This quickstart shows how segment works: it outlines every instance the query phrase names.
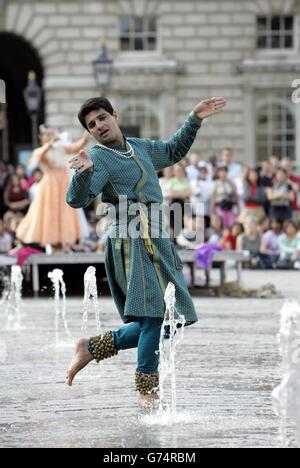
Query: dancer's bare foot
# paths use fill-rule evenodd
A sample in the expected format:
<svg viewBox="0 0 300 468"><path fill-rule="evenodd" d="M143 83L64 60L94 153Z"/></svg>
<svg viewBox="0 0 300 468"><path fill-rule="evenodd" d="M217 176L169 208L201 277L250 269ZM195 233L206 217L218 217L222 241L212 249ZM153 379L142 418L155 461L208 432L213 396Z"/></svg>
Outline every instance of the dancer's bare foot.
<svg viewBox="0 0 300 468"><path fill-rule="evenodd" d="M154 409L158 408L160 400L158 394L154 393L153 394L141 395L140 393L138 402L141 407L144 408L150 409Z"/></svg>
<svg viewBox="0 0 300 468"><path fill-rule="evenodd" d="M77 342L75 355L72 361L67 373L66 380L67 385L72 386L73 380L77 373L89 364L93 359L93 355L87 350L88 340L86 339L82 339Z"/></svg>

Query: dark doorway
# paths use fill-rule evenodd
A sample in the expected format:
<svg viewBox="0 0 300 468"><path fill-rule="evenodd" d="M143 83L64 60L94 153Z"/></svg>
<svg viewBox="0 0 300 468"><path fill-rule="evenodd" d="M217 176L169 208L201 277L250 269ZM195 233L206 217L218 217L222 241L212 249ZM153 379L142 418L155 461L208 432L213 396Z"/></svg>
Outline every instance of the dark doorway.
<svg viewBox="0 0 300 468"><path fill-rule="evenodd" d="M36 73L38 85L42 86L43 78L43 69L41 61L35 49L23 38L12 33L2 33L0 35L0 79L4 80L6 84L6 95L7 101L6 112L8 135L8 155L10 162L16 163L18 159L18 151L31 148L32 141L31 120L27 112L24 99L23 92L27 84L28 72L32 70ZM44 99L42 98L39 122L44 121ZM0 154L0 160L6 155Z"/></svg>

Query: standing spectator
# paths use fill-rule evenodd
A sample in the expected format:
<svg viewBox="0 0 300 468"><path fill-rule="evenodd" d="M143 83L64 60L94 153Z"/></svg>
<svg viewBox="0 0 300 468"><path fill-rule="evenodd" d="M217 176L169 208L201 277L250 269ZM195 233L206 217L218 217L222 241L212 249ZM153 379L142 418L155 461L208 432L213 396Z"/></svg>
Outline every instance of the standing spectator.
<svg viewBox="0 0 300 468"><path fill-rule="evenodd" d="M20 180L18 176L15 174L10 177L10 178L7 184L4 194L4 201L6 206L8 210L14 213L19 213L26 214L30 203L29 198L28 192L22 189Z"/></svg>
<svg viewBox="0 0 300 468"><path fill-rule="evenodd" d="M275 218L281 220L283 222L292 218L292 205L295 198L295 194L291 185L288 180L288 175L285 169L281 168L277 170L275 182L273 188L267 189L267 196L270 202L271 206L270 214L271 218Z"/></svg>
<svg viewBox="0 0 300 468"><path fill-rule="evenodd" d="M296 217L299 211L300 202L299 197L300 199L300 176L296 174L295 174L294 170L293 161L287 158L284 158L281 163L281 167L287 171L288 175L289 182L290 182L295 193L295 197L294 201L292 205L292 209Z"/></svg>
<svg viewBox="0 0 300 468"><path fill-rule="evenodd" d="M300 238L298 235L298 227L296 223L290 220L285 223L284 228L284 233L279 238L280 256L279 269L294 269L297 262L300 258Z"/></svg>
<svg viewBox="0 0 300 468"><path fill-rule="evenodd" d="M197 180L199 175L199 170L200 156L196 153L192 153L189 158L189 160L190 164L186 167L186 172L187 176L190 181Z"/></svg>
<svg viewBox="0 0 300 468"><path fill-rule="evenodd" d="M225 148L224 150L223 148L221 159L222 159L222 163L227 167L228 171L228 178L233 182L237 179L241 179L243 170L241 165L235 162L234 161L234 150L231 148Z"/></svg>
<svg viewBox="0 0 300 468"><path fill-rule="evenodd" d="M163 196L165 202L168 202L168 196L170 189L170 182L173 177L173 167L171 166L172 167L168 167L163 170L163 175L159 180Z"/></svg>
<svg viewBox="0 0 300 468"><path fill-rule="evenodd" d="M258 223L263 219L264 219L266 214L264 209L266 197L265 190L261 182L259 171L255 169L249 169L245 175L244 188L244 201L245 205L239 218L240 223L244 223L247 217L251 216L255 218Z"/></svg>
<svg viewBox="0 0 300 468"><path fill-rule="evenodd" d="M215 184L211 179L208 168L208 164L202 161L199 165L199 174L197 179L191 181L191 186L192 192L191 201L193 213L198 216L204 216L205 220L205 225L206 229L210 226L211 208L211 199L214 189Z"/></svg>
<svg viewBox="0 0 300 468"><path fill-rule="evenodd" d="M170 181L169 190L167 194L171 204L179 204L181 208L181 213L184 214L184 204L189 201L192 193L191 188L191 183L186 176L185 170L180 163L173 166L174 176ZM176 238L179 234L181 230L184 226L183 216L181 214L181 219L175 219L175 215L178 213L175 208L175 214L173 209L170 213L170 233L172 238ZM177 226L179 230L177 233Z"/></svg>
<svg viewBox="0 0 300 468"><path fill-rule="evenodd" d="M269 159L269 160L271 167L273 175L275 175L280 167L280 162L278 157L276 156L271 156Z"/></svg>
<svg viewBox="0 0 300 468"><path fill-rule="evenodd" d="M261 162L261 169L260 176L262 184L265 188L268 188L273 187L273 182L275 175L275 173L273 171L272 164L267 160Z"/></svg>
<svg viewBox="0 0 300 468"><path fill-rule="evenodd" d="M240 235L237 241L237 249L241 251L246 251L250 252L250 256L249 267L252 268L256 268L259 266L260 260L259 256L262 238L262 235L259 233L257 220L253 217L248 217L245 221L244 225L245 231L242 235Z"/></svg>
<svg viewBox="0 0 300 468"><path fill-rule="evenodd" d="M228 177L228 170L227 166L219 166L218 173L218 178L215 184L215 188L213 193L211 202L212 206L212 210L221 218L225 229L230 229L235 222L236 218L235 207L237 203L237 195L235 186L232 181Z"/></svg>
<svg viewBox="0 0 300 468"><path fill-rule="evenodd" d="M221 247L225 250L236 250L237 248L237 240L242 233L244 232L243 225L239 223L235 223L231 228L230 230L225 230L224 233L223 238L221 242Z"/></svg>
<svg viewBox="0 0 300 468"><path fill-rule="evenodd" d="M209 168L209 174L212 180L216 180L217 179L218 167L218 157L216 154L212 154L209 158L208 166Z"/></svg>
<svg viewBox="0 0 300 468"><path fill-rule="evenodd" d="M268 269L273 269L276 265L280 255L279 238L282 234L283 225L282 221L276 219L272 219L271 224L271 229L262 236L262 241L260 249L260 257L263 268Z"/></svg>
<svg viewBox="0 0 300 468"><path fill-rule="evenodd" d="M6 164L2 161L0 161L0 218L2 218L6 210L6 209L4 201L4 193L7 183L9 179L9 175Z"/></svg>

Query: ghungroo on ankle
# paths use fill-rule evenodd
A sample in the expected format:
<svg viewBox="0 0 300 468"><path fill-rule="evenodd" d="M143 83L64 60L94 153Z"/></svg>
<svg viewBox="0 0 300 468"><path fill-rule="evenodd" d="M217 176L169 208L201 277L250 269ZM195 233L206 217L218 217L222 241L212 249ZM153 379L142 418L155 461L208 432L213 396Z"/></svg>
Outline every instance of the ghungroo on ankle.
<svg viewBox="0 0 300 468"><path fill-rule="evenodd" d="M112 331L108 331L101 336L92 337L89 341L88 349L91 354L96 361L98 363L103 360L114 356L118 354L118 352L115 347L114 342Z"/></svg>
<svg viewBox="0 0 300 468"><path fill-rule="evenodd" d="M144 374L137 369L135 375L135 379L136 389L141 395L145 395L149 394L154 393L157 391L159 384L159 374L158 372L154 374Z"/></svg>

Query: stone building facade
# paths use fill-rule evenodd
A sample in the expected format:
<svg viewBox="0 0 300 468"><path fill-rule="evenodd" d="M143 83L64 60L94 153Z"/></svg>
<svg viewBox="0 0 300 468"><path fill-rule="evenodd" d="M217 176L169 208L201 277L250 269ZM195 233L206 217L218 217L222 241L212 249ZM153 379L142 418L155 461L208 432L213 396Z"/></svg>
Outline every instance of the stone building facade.
<svg viewBox="0 0 300 468"><path fill-rule="evenodd" d="M23 40L35 50L43 68L43 84L45 107L45 118L48 123L71 131L74 136L81 132L75 115L84 99L99 94L94 75L92 63L99 53L99 38L105 37L108 50L113 60L113 75L108 94L120 115L121 123L141 125L141 136L166 138L174 132L200 99L218 95L228 99L228 109L225 113L205 123L193 147L205 158L227 146L235 148L237 159L251 165L272 153L295 158L300 164L300 105L292 101L293 83L300 78L300 0L111 0L61 1L0 0L0 49L3 35L14 35ZM121 50L121 21L123 17L156 18L155 44L148 50ZM286 48L276 47L258 47L258 36L264 26L264 18L291 18L280 28L292 28L293 41ZM271 27L277 29L275 19ZM278 34L287 34L281 30Z"/></svg>

